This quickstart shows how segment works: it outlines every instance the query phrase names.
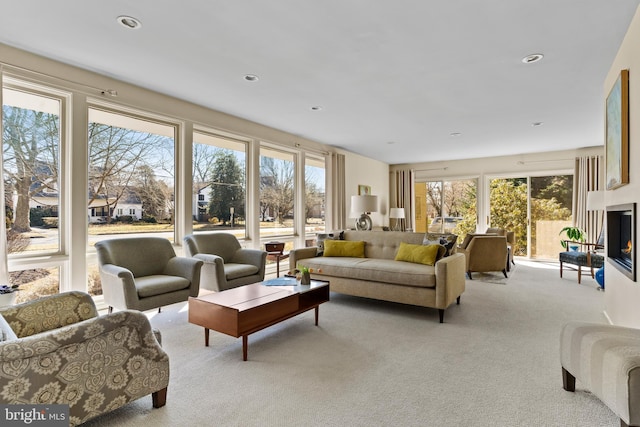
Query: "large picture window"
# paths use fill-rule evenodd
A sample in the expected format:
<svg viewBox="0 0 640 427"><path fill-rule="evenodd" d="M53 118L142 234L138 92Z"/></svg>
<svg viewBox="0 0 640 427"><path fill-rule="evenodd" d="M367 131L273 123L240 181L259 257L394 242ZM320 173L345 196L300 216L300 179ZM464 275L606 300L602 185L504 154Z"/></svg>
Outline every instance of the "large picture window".
<svg viewBox="0 0 640 427"><path fill-rule="evenodd" d="M90 246L103 239L132 236L141 234L160 236L174 242L175 206L175 184L174 179L175 157L175 127L168 124L90 107L88 129L88 189L87 193L88 237ZM90 290L94 295L101 294L97 264L92 264L88 271Z"/></svg>
<svg viewBox="0 0 640 427"><path fill-rule="evenodd" d="M295 156L291 153L277 150L262 146L260 152L260 179L259 186L260 190L259 211L261 237L284 235L292 235L294 230L294 224L295 178Z"/></svg>
<svg viewBox="0 0 640 427"><path fill-rule="evenodd" d="M193 178L192 211L194 223L193 228L194 233L205 231L222 231L231 232L239 238L245 238L246 219L246 143L218 135L201 132L194 132L192 171Z"/></svg>
<svg viewBox="0 0 640 427"><path fill-rule="evenodd" d="M61 248L60 231L61 203L60 199L61 165L60 160L62 99L32 87L21 87L17 82L6 84L3 88L2 124L3 128L3 176L5 188L4 208L7 219L7 240L8 256L22 259L24 265L33 257L59 253ZM40 269L14 269L10 274L11 285L20 285L22 290L17 297L19 302L59 292L59 267L43 265Z"/></svg>

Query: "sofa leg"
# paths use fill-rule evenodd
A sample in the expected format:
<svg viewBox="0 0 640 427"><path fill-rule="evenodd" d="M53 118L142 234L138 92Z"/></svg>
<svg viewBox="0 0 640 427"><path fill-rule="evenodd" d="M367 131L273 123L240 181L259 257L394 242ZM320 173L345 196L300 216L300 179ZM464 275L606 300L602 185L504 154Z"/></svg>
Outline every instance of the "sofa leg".
<svg viewBox="0 0 640 427"><path fill-rule="evenodd" d="M460 302L461 296L458 296L456 300L457 301L457 305L460 305Z"/></svg>
<svg viewBox="0 0 640 427"><path fill-rule="evenodd" d="M467 276L469 280L472 280L471 271L467 271Z"/></svg>
<svg viewBox="0 0 640 427"><path fill-rule="evenodd" d="M158 307L158 313L161 313L161 307Z"/></svg>
<svg viewBox="0 0 640 427"><path fill-rule="evenodd" d="M113 308L114 307L110 306L108 308L108 312L110 315L113 311Z"/></svg>
<svg viewBox="0 0 640 427"><path fill-rule="evenodd" d="M563 386L564 390L572 392L576 391L575 390L575 377L570 373L563 367L562 368L562 372Z"/></svg>
<svg viewBox="0 0 640 427"><path fill-rule="evenodd" d="M560 261L560 278L564 277L563 276L563 263L564 262Z"/></svg>
<svg viewBox="0 0 640 427"><path fill-rule="evenodd" d="M444 323L444 309L438 309L439 313L439 321L440 323Z"/></svg>
<svg viewBox="0 0 640 427"><path fill-rule="evenodd" d="M152 397L153 407L155 408L159 408L163 406L165 406L166 402L167 390L167 386L163 389L152 393Z"/></svg>
<svg viewBox="0 0 640 427"><path fill-rule="evenodd" d="M502 271L505 277L505 278L509 278L508 277L506 269L503 269Z"/></svg>

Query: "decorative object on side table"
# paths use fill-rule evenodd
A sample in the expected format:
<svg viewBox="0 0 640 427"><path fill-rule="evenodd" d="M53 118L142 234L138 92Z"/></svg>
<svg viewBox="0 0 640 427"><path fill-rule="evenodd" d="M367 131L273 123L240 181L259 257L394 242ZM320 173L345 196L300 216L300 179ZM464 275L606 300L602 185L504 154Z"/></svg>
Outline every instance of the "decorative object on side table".
<svg viewBox="0 0 640 427"><path fill-rule="evenodd" d="M372 230L372 221L368 214L372 212L377 212L378 204L377 196L371 195L359 195L351 197L351 217L356 219L356 230Z"/></svg>
<svg viewBox="0 0 640 427"><path fill-rule="evenodd" d="M0 285L0 307L12 305L15 303L16 296L16 292L19 291L19 285L12 285L10 286L2 284L4 285Z"/></svg>
<svg viewBox="0 0 640 427"><path fill-rule="evenodd" d="M404 208L392 208L391 207L389 216L391 219L395 219L395 223L393 229L395 231L402 231L402 220L405 219L405 212Z"/></svg>

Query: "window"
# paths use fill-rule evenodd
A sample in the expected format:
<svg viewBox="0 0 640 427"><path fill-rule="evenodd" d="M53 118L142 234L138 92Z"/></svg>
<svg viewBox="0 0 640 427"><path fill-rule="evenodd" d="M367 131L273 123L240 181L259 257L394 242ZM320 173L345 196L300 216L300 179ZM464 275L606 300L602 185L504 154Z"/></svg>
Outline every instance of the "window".
<svg viewBox="0 0 640 427"><path fill-rule="evenodd" d="M8 221L7 234L8 255L10 260L19 260L19 266L10 266L10 283L21 285L21 291L18 295L18 303L44 296L58 293L60 289L60 266L53 263L44 264L34 260L44 254L57 255L61 250L60 215L62 203L60 194L62 134L61 119L65 97L64 93L58 96L44 88L6 78L3 88L2 122L3 126L3 176L5 188L5 202L4 206ZM38 268L31 268L35 263L43 266Z"/></svg>
<svg viewBox="0 0 640 427"><path fill-rule="evenodd" d="M294 207L295 185L295 165L294 154L263 146L260 150L260 179L259 183L260 191L259 209L260 229L261 237L289 235L293 235L294 229Z"/></svg>
<svg viewBox="0 0 640 427"><path fill-rule="evenodd" d="M88 139L88 199L86 203L89 208L88 229L88 239L91 246L96 242L115 234L121 237L142 232L174 240L174 153L176 128L172 125L148 119L95 108L89 108ZM88 269L90 287L89 292L96 296L102 293L96 265Z"/></svg>
<svg viewBox="0 0 640 427"><path fill-rule="evenodd" d="M194 222L193 229L194 233L215 230L231 232L239 238L245 238L246 220L246 143L229 137L203 132L194 132L192 169L193 181L192 213Z"/></svg>
<svg viewBox="0 0 640 427"><path fill-rule="evenodd" d="M462 241L467 233L476 231L477 215L476 205L477 179L466 179L462 180L438 181L430 181L416 186L416 232L427 231L433 233L453 233L458 235L458 240Z"/></svg>
<svg viewBox="0 0 640 427"><path fill-rule="evenodd" d="M305 159L305 221L306 233L309 238L315 238L315 234L324 232L325 228L325 162L324 158L307 155Z"/></svg>

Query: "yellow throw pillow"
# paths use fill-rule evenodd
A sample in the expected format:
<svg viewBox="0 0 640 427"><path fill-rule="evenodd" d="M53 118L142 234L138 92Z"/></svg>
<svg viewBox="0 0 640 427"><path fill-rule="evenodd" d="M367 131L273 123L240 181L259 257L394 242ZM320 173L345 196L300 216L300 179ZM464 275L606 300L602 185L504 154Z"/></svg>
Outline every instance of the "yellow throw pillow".
<svg viewBox="0 0 640 427"><path fill-rule="evenodd" d="M332 256L335 257L353 257L364 258L365 241L352 241L330 240L325 240L324 245L324 251L323 256L328 257Z"/></svg>
<svg viewBox="0 0 640 427"><path fill-rule="evenodd" d="M401 242L398 252L394 260L429 265L433 266L435 264L439 250L440 245L428 245L408 244L404 242Z"/></svg>

